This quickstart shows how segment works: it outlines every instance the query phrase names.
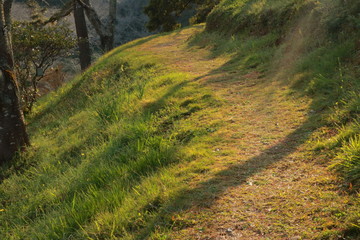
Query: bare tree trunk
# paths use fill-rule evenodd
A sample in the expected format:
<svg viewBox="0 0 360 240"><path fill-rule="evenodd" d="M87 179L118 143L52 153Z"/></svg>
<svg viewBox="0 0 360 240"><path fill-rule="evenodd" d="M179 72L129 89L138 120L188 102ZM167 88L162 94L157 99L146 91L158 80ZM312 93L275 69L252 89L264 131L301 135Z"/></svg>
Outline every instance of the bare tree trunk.
<svg viewBox="0 0 360 240"><path fill-rule="evenodd" d="M115 9L110 9L111 14L110 19L113 23L114 24L109 24L109 26L105 26L101 21L98 15L95 10L91 5L89 0L76 0L78 3L82 5L85 11L87 17L89 21L90 21L100 38L101 46L102 50L105 52L112 50L114 46L114 30L116 19L116 4L117 2L113 0L110 1L110 8L114 8Z"/></svg>
<svg viewBox="0 0 360 240"><path fill-rule="evenodd" d="M89 0L70 0L66 2L64 6L60 11L56 13L46 21L43 23L46 24L52 22L57 21L70 13L72 8L72 4L76 3L81 5L85 11L85 14L99 36L101 44L101 49L105 52L112 50L114 47L114 40L116 21L117 0L110 0L109 5L109 23L107 26L102 23L99 16L95 10L91 5ZM75 9L74 12L75 15ZM76 4L75 7L76 9Z"/></svg>
<svg viewBox="0 0 360 240"><path fill-rule="evenodd" d="M117 5L117 0L110 0L109 5L109 23L110 41L110 45L111 49L108 50L110 50L114 48L115 28L116 26Z"/></svg>
<svg viewBox="0 0 360 240"><path fill-rule="evenodd" d="M77 35L79 49L80 53L79 54L81 69L83 72L91 63L91 52L89 44L88 33L87 28L84 11L83 7L77 2L75 2L74 7L74 16Z"/></svg>
<svg viewBox="0 0 360 240"><path fill-rule="evenodd" d="M29 143L28 135L27 134L23 115L21 111L19 96L19 91L14 72L14 64L11 40L11 20L10 15L12 3L12 0L0 0L0 164L11 160L18 150L23 150Z"/></svg>

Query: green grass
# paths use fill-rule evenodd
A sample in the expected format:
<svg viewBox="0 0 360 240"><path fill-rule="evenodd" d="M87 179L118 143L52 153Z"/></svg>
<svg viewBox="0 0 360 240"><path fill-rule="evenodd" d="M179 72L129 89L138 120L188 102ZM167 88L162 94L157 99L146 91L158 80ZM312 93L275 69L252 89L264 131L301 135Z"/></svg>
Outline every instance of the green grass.
<svg viewBox="0 0 360 240"><path fill-rule="evenodd" d="M222 70L231 72L238 71L245 74L255 70L263 73L270 68L270 60L275 56L276 46L277 34L273 33L265 35L260 37L250 36L243 34L234 35L230 38L226 38L216 32L211 32L205 31L200 34L194 35L190 40L188 45L200 48L211 49L211 57L215 58L220 56L224 57L225 56L231 59L220 69Z"/></svg>
<svg viewBox="0 0 360 240"><path fill-rule="evenodd" d="M213 141L208 129L217 125L216 120L201 124L196 123L202 115L214 111L223 104L207 89L194 82L190 82L191 76L185 73L166 70L160 62L153 58L133 51L123 51L105 56L81 76L57 91L47 96L38 103L31 118L29 128L32 145L12 166L3 166L1 174L2 181L0 187L0 239L80 239L129 238L146 233L141 233L158 214L160 209L177 193L186 186L182 181L192 172L179 174L176 165L186 164L200 157L204 160L199 167L211 159L211 152L207 150L208 142Z"/></svg>
<svg viewBox="0 0 360 240"><path fill-rule="evenodd" d="M341 2L337 1L301 1L289 0L285 1L257 0L240 0L236 1L222 1L208 17L207 29L219 38L211 38L210 45L215 45L213 52L218 55L218 45L221 53L231 52L235 49L241 53L235 55L241 57L242 53L249 55L249 62L254 61L255 66L258 62L267 62L272 57L289 55L288 61L294 62L286 73L290 81L286 84L292 84L295 92L309 96L313 98L312 110L319 112L324 120L319 126L325 125L330 126L327 131L333 134L330 140L321 136L329 136L328 132L315 138L317 142L316 149L327 149L330 157L335 161L335 169L340 169L345 179L358 188L359 177L360 173L352 160L358 158L358 152L354 150L356 140L360 133L358 126L360 86L358 81L360 74L357 61L359 54L358 40L359 34L358 29L360 4L356 1ZM252 44L261 43L262 40L270 39L270 48L261 49L255 48L254 55L247 54L252 48L238 43L236 47L229 39L248 39L253 37L255 41L246 41ZM225 38L220 34L224 34L231 37ZM285 64L278 61L279 66ZM299 36L291 38L294 34ZM277 54L273 55L276 48ZM265 56L265 61L260 58ZM265 51L269 52L268 57ZM238 62L239 58L234 58ZM349 167L340 167L345 165ZM294 33L290 32L295 29Z"/></svg>
<svg viewBox="0 0 360 240"><path fill-rule="evenodd" d="M230 35L243 32L259 35L263 35L273 31L284 32L298 16L304 12L306 8L307 8L316 2L312 0L303 1L291 0L243 0L233 1L227 0L221 2L211 13L208 17L207 22L207 29L210 31L218 31Z"/></svg>
<svg viewBox="0 0 360 240"><path fill-rule="evenodd" d="M222 185L210 180L204 183L205 191L188 191L192 179L211 171L210 166L216 154L231 155L231 151L213 152L214 143L230 141L220 138L215 132L227 123L217 116L226 103L204 84L194 81L195 75L167 68L167 62L145 52L138 51L136 47L158 38L154 36L127 44L104 56L86 72L39 102L28 120L32 146L11 164L0 168L0 239L170 239L173 229L184 229L197 224L180 214L182 209L188 209L192 199L206 206L205 195L213 196L221 192ZM358 31L350 31L358 22L352 8L341 8L332 18L325 14L321 18L321 24L317 25L319 19L316 14L327 6L331 14L335 5L326 5L324 1L320 1L312 14L298 18L307 9L314 7L313 1L278 0L232 1L223 1L208 17L207 31L190 37L189 48L210 50L209 59L226 58L228 62L210 74L227 73L237 76L256 74L256 81L276 81L280 86L291 86L287 91L278 97L299 99L303 96L311 99L308 126L300 130L311 136L307 145L312 147L311 158L323 158L329 168L336 169L343 180L344 190L357 194L360 176L359 157L359 113L360 93L358 60L359 49L356 43L359 35ZM325 229L319 239L330 239L336 236L359 236L359 208L354 205L352 212L327 211L348 226L342 230ZM246 137L246 130L230 135L238 139ZM293 231L286 224L279 222L277 227ZM267 185L266 180L256 181L256 185ZM222 77L230 83L239 79ZM357 6L355 1L349 1L350 6ZM270 141L275 136L262 136ZM233 173L225 170L224 175ZM313 33L320 38L315 40ZM213 81L222 80L220 76Z"/></svg>
<svg viewBox="0 0 360 240"><path fill-rule="evenodd" d="M287 80L283 84L291 85L293 90L290 94L304 95L312 99L311 110L309 114L318 116L322 120L314 124L318 130L314 131L309 141L309 146L313 146L315 156L320 154L330 169L337 171L347 191L356 195L360 186L360 156L359 139L360 135L359 120L360 113L359 108L360 87L359 82L360 73L358 60L360 51L358 43L359 35L359 2L355 1L344 2L334 1L297 1L244 0L232 1L228 0L220 3L208 17L207 28L208 32L202 41L199 36L198 44L210 45L215 56L232 53L235 64L242 64L246 55L260 64L255 64L255 70L272 69L276 75L278 70L274 65L269 67L269 61L273 60L280 68L284 69L282 78ZM359 209L355 209L352 214L348 215L348 230L343 231L350 236L354 236L359 233ZM254 55L249 54L253 46L269 40L269 44L260 45L254 48ZM336 234L330 232L321 239L328 239ZM229 69L233 69L234 65L229 65ZM286 61L276 61L282 58Z"/></svg>

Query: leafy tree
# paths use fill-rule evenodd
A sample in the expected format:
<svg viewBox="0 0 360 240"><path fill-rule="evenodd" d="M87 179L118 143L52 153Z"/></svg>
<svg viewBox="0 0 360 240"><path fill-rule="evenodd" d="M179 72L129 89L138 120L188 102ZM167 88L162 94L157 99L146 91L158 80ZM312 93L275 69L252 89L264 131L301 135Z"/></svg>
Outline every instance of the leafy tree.
<svg viewBox="0 0 360 240"><path fill-rule="evenodd" d="M14 63L11 32L11 14L10 16L13 0L0 0L0 164L10 161L19 149L24 149L29 143L28 135L27 135L24 118L20 107L19 90L14 69Z"/></svg>
<svg viewBox="0 0 360 240"><path fill-rule="evenodd" d="M69 52L75 47L75 41L73 37L72 32L69 28L63 25L55 24L45 26L28 22L15 22L13 25L13 46L16 50L14 54L15 62L15 70L18 80L23 110L26 113L31 111L33 105L36 100L38 91L37 84L46 74L47 70L58 60L69 55Z"/></svg>
<svg viewBox="0 0 360 240"><path fill-rule="evenodd" d="M145 8L145 12L149 17L150 19L146 27L151 31L171 31L179 27L181 25L178 21L179 16L187 9L195 9L196 13L191 19L191 23L199 23L205 21L208 14L216 4L220 3L220 0L150 0L149 5Z"/></svg>

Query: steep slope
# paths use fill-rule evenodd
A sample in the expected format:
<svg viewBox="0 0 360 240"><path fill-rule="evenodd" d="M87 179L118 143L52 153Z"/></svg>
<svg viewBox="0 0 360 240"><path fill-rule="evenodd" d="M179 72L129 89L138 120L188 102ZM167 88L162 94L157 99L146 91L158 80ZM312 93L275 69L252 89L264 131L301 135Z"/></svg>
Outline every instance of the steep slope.
<svg viewBox="0 0 360 240"><path fill-rule="evenodd" d="M65 239L132 237L144 236L141 233L150 221L160 214L159 210L165 205L186 186L185 180L208 168L207 164L211 161L211 143L217 140L211 135L220 125L220 119L213 118L224 103L213 94L209 88L194 80L201 75L205 75L225 61L221 58L215 60L207 59L203 51L192 61L197 65L196 72L189 72L184 69L176 69L165 63L174 56L168 51L165 59L143 48L145 42L150 42L155 46L180 47L188 37L199 29L189 29L188 31L174 33L170 35L152 37L131 43L109 53L85 73L58 91L48 96L39 103L31 119L30 127L32 146L14 165L2 167L0 194L1 199L0 226L1 239ZM181 63L194 56L189 51Z"/></svg>
<svg viewBox="0 0 360 240"><path fill-rule="evenodd" d="M328 168L334 156L359 156L355 142L351 151L344 149L358 138L358 90L356 61L359 51L355 43L357 35L346 34L346 39L337 34L332 42L324 32L322 41L315 43L313 34L319 30L313 23L317 12L311 6L304 16L273 20L285 23L283 28L264 31L226 31L227 25L205 31L203 25L142 39L126 44L102 57L93 67L58 91L41 100L29 122L33 146L19 157L14 165L2 167L0 190L0 239L355 239L359 237L359 200L356 191L356 181L349 181L345 171L343 180ZM224 11L222 22L230 16L237 16L224 6L233 4L233 11L241 3L248 8L257 2L257 13L262 14L261 7L268 6L266 1L223 1L208 19ZM281 7L285 1L277 1Z"/></svg>

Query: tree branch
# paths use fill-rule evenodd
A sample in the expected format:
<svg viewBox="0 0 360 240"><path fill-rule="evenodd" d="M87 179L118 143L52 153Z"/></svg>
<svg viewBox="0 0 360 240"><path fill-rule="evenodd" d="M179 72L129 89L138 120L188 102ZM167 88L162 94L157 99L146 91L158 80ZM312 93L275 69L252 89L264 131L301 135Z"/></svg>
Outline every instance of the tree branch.
<svg viewBox="0 0 360 240"><path fill-rule="evenodd" d="M49 23L52 23L60 20L60 19L65 17L69 15L73 11L74 7L74 0L69 0L69 1L65 3L63 7L59 11L52 15L49 19L42 23L45 25Z"/></svg>
<svg viewBox="0 0 360 240"><path fill-rule="evenodd" d="M4 11L5 19L5 23L9 28L11 25L11 19L10 14L11 16L11 11L13 0L5 0L4 3Z"/></svg>

